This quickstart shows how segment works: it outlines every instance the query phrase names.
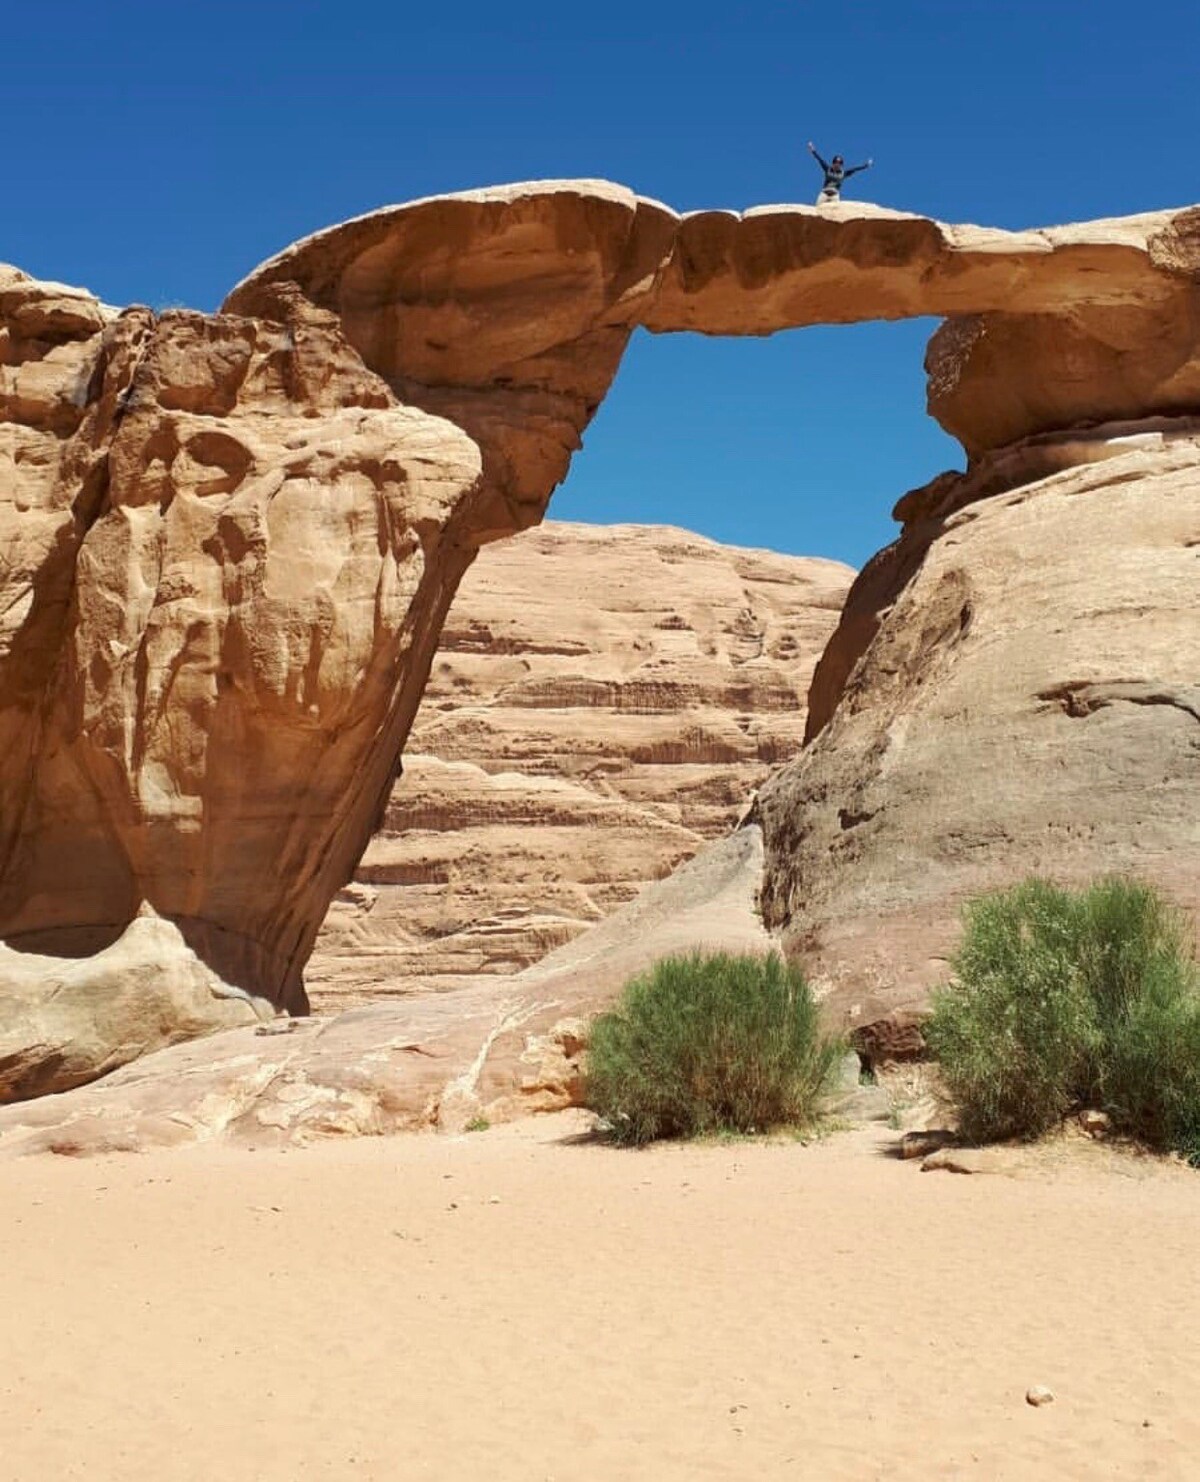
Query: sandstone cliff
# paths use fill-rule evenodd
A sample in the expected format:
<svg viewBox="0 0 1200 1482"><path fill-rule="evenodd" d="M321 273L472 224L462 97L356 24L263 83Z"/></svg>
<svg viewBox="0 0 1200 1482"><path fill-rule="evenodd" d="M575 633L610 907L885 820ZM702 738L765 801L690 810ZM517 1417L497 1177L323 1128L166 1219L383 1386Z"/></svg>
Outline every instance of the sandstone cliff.
<svg viewBox="0 0 1200 1482"><path fill-rule="evenodd" d="M305 974L310 1000L320 1012L382 995L461 986L478 973L514 973L583 931L732 826L771 767L800 750L811 671L835 624L853 573L839 563L730 548L676 529L548 523L484 550L459 587L384 820L349 886L335 900Z"/></svg>
<svg viewBox="0 0 1200 1482"><path fill-rule="evenodd" d="M809 746L771 777L757 801L767 843L763 915L823 981L831 1014L849 1025L923 1003L957 937L959 906L968 895L1036 872L1077 883L1100 873L1133 872L1157 884L1200 920L1200 423L1183 420L1033 442L907 496L898 507L904 534L862 571L814 683Z"/></svg>
<svg viewBox="0 0 1200 1482"><path fill-rule="evenodd" d="M0 770L0 932L11 947L75 958L112 943L145 904L176 923L193 950L226 982L286 1005L303 1005L301 971L331 893L348 877L372 830L418 700L444 615L471 550L459 535L479 482L478 450L455 428L397 403L389 388L363 366L328 316L301 306L286 324L134 309L114 317L90 299L11 278L4 298L6 421L0 425L4 542L0 726L7 764Z"/></svg>
<svg viewBox="0 0 1200 1482"><path fill-rule="evenodd" d="M906 899L912 920L945 921L958 888L1039 857L1049 869L1079 858L1065 823L1044 827L1041 854L995 799L1002 735L1038 737L1028 765L1048 819L1068 796L1101 819L1102 866L1170 859L1181 880L1194 879L1194 796L1171 740L1122 740L1190 723L1179 697L1197 671L1194 625L1157 607L1194 587L1194 478L1184 438L1161 500L1154 454L1124 467L1143 499L1110 519L1128 447L1083 481L1066 514L1040 490L1040 468L1071 466L1081 424L1195 412L1200 406L1200 209L1020 233L960 227L857 205L678 214L603 182L548 182L393 207L308 238L255 271L215 316L108 309L84 292L0 271L0 940L44 966L23 976L25 1001L54 998L70 962L143 941L130 925L154 915L178 932L212 1003L229 1004L229 989L303 1009L303 969L332 896L347 881L381 818L455 588L479 546L539 522L635 328L755 334L808 324L921 314L951 316L929 350L930 406L973 456L967 480L917 500L902 544L867 568L815 688L812 755L764 801L770 919L829 961L832 925L891 907L839 862L855 855L927 880ZM900 798L962 800L919 836L879 822L880 850L866 849L878 808L861 798L883 777ZM1186 808L1143 848L1140 819L1163 789ZM1137 591L1146 617L1114 638L1108 608L1132 611ZM1004 591L1034 570L1022 608L1007 618ZM1164 506L1174 511L1173 534L1147 535ZM924 937L893 973L911 980ZM26 1062L16 1083L54 1084ZM100 974L96 1012L117 990ZM980 745L953 742L961 725Z"/></svg>

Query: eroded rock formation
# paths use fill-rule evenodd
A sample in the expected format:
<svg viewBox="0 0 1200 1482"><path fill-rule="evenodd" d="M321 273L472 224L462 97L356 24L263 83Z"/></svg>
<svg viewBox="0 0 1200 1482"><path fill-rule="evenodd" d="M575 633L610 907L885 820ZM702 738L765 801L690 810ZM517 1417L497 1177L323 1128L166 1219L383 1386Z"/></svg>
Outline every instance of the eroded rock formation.
<svg viewBox="0 0 1200 1482"><path fill-rule="evenodd" d="M467 988L358 1007L328 1019L288 1019L214 1035L200 1044L180 1044L66 1094L0 1108L0 1157L47 1151L71 1155L131 1151L219 1138L254 1147L307 1143L323 1137L376 1135L429 1128L457 1132L479 1117L493 1121L579 1103L588 1020L615 998L625 981L664 955L703 947L734 952L763 952L772 946L756 908L763 860L761 832L751 825L717 842L584 935L512 978L483 977Z"/></svg>
<svg viewBox="0 0 1200 1482"><path fill-rule="evenodd" d="M482 551L455 598L382 826L368 847L352 885L336 897L305 974L311 1002L321 1012L380 995L462 986L478 973L514 973L591 926L733 825L770 768L799 751L812 668L835 624L853 573L838 563L728 547L675 529L633 526L599 527L549 522Z"/></svg>
<svg viewBox="0 0 1200 1482"><path fill-rule="evenodd" d="M836 815L843 856L868 838L870 777L909 775L917 798L945 767L962 766L963 837L977 858L1000 858L1013 831L969 822L992 816L997 739L1036 686L1048 738L1029 768L1079 779L1078 798L1127 798L1176 785L1155 748L1126 765L1103 761L1110 727L1154 714L1156 724L1188 725L1188 708L1129 696L1173 693L1194 672L1194 633L1170 622L1159 662L1134 639L1111 650L1096 576L1131 595L1177 569L1161 544L1129 575L1128 525L1101 512L1119 491L1120 458L1041 533L1070 544L1053 554L997 494L1011 474L1003 444L1114 417L1142 419L1200 406L1196 341L1200 213L1195 209L1018 234L936 222L850 205L680 216L631 192L595 182L542 183L439 199L373 213L295 245L250 275L218 314L114 312L81 292L0 270L0 936L16 952L73 959L103 951L146 909L173 924L208 974L291 1009L304 1007L302 969L332 894L349 876L381 817L454 589L480 545L538 522L636 327L757 335L804 324L935 314L952 316L930 351L930 404L974 460L966 483L935 498L978 501L953 519L923 511L909 538L867 572L817 687L809 782L781 782L766 805L773 917L800 943L821 932L811 843ZM1015 648L1010 671L955 689L973 654L1007 643L1003 600L988 583L1030 570L1028 607L1070 560L1094 585L1066 631L1044 604L1020 630L1055 663L1027 664ZM952 831L901 857L933 882ZM904 690L910 651L942 655L919 697ZM928 739L990 716L989 746ZM1170 501L1185 541L1194 477L1185 470ZM818 761L839 738L824 796L812 791ZM1057 511L1056 494L1028 493L1029 511ZM1154 469L1131 465L1130 482L1153 487ZM875 908L851 889L840 914ZM1160 500L1123 513L1158 521Z"/></svg>
<svg viewBox="0 0 1200 1482"><path fill-rule="evenodd" d="M497 497L497 525L535 523L611 379L632 328L759 336L797 327L930 315L950 317L955 326L935 338L929 357L931 411L973 454L1048 429L1200 406L1200 207L1024 232L945 224L860 203L824 208L777 206L678 215L665 206L603 182L566 181L464 193L383 210L308 237L264 264L232 292L224 307L240 314L270 314L277 285L298 285L309 300L337 314L347 338L406 402L446 415L478 441Z"/></svg>
<svg viewBox="0 0 1200 1482"><path fill-rule="evenodd" d="M34 954L0 945L0 1103L79 1087L139 1057L192 1038L274 1017L271 1005L223 982L191 949L178 927L145 907L112 944L80 958Z"/></svg>
<svg viewBox="0 0 1200 1482"><path fill-rule="evenodd" d="M379 816L453 590L472 553L461 533L480 479L477 449L458 429L398 403L386 385L364 368L327 314L281 303L279 323L132 310L115 316L87 297L8 275L1 303L6 422L0 425L0 517L4 533L0 806L0 933L18 951L77 959L115 942L144 905L176 924L191 948L223 982L289 1007L304 1006L301 971L329 898L350 873Z"/></svg>
<svg viewBox="0 0 1200 1482"><path fill-rule="evenodd" d="M1033 442L907 496L897 508L905 529L860 575L814 681L809 746L766 783L757 802L767 842L763 916L824 983L833 1017L850 1025L923 1004L957 938L959 906L968 895L1036 872L1078 883L1102 873L1131 872L1158 884L1200 921L1200 423L1185 420Z"/></svg>

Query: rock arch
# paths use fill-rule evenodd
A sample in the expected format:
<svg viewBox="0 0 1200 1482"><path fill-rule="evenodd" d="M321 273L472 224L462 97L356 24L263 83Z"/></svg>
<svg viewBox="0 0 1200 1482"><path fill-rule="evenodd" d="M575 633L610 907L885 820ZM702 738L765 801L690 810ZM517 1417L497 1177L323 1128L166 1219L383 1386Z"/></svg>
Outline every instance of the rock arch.
<svg viewBox="0 0 1200 1482"><path fill-rule="evenodd" d="M1064 466L1129 455L1129 444L1080 425L1200 409L1200 209L1017 233L939 223L863 205L679 214L617 186L584 181L514 186L392 207L306 238L250 274L216 315L108 309L85 293L0 268L0 492L5 559L0 582L0 937L17 949L88 957L147 910L169 921L220 982L302 1009L302 969L332 893L348 878L386 798L457 581L480 545L539 521L611 380L633 329L759 335L810 324L934 314L948 318L929 349L930 409L969 449L969 473L908 498L909 539L868 569L828 656L819 711L829 721L850 679L859 687L846 716L868 713L872 677L858 664L934 538L966 504ZM775 920L801 934L811 871L777 863L768 899ZM802 858L787 809L817 788L812 777L770 817L777 851ZM859 849L872 809L854 804L840 849ZM876 756L882 738L863 732L861 746Z"/></svg>
<svg viewBox="0 0 1200 1482"><path fill-rule="evenodd" d="M956 226L859 203L829 207L775 206L684 215L605 181L540 182L434 198L376 212L306 238L259 267L229 294L225 312L274 317L282 288L337 316L346 338L405 402L446 417L477 440L493 502L481 513L481 539L493 535L486 516L518 529L538 519L612 378L632 330L757 336L813 325L934 316L952 321L933 338L928 358L930 412L975 455L1047 430L1200 407L1200 208L1024 232Z"/></svg>

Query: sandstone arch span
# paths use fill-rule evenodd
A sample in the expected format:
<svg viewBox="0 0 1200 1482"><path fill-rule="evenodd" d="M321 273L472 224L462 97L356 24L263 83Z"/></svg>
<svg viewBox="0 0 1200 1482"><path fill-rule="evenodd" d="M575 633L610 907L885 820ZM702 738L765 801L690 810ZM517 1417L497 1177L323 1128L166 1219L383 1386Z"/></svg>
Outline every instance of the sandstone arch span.
<svg viewBox="0 0 1200 1482"><path fill-rule="evenodd" d="M337 316L349 341L404 400L444 416L472 434L481 448L498 526L517 529L537 520L613 377L632 329L757 336L805 326L924 316L953 319L929 348L930 411L973 454L1052 428L1200 407L1200 212L1197 208L1025 232L956 226L859 203L827 208L781 206L684 214L605 182L540 182L434 198L376 212L306 238L259 267L228 296L226 312L276 316L281 285Z"/></svg>

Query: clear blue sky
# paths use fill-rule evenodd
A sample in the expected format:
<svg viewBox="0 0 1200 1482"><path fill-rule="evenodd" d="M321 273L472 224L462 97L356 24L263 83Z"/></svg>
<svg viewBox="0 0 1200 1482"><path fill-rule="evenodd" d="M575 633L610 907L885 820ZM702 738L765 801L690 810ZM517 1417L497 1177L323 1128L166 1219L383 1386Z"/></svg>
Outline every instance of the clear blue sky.
<svg viewBox="0 0 1200 1482"><path fill-rule="evenodd" d="M62 0L5 7L2 36L6 144L0 191L0 256L37 275L85 284L108 301L213 307L250 267L302 234L385 203L502 181L565 176L606 176L683 209L812 199L820 182L804 146L876 158L876 170L852 183L873 200L946 218L1016 227L1186 204L1200 199L1200 7L1192 0L1163 0L1142 7L1102 0L884 0L771 3L432 3L230 0ZM731 541L861 561L893 534L888 510L899 493L959 460L959 450L925 417L921 356L932 323L796 331L767 341L638 336L551 512L564 519L670 521Z"/></svg>

